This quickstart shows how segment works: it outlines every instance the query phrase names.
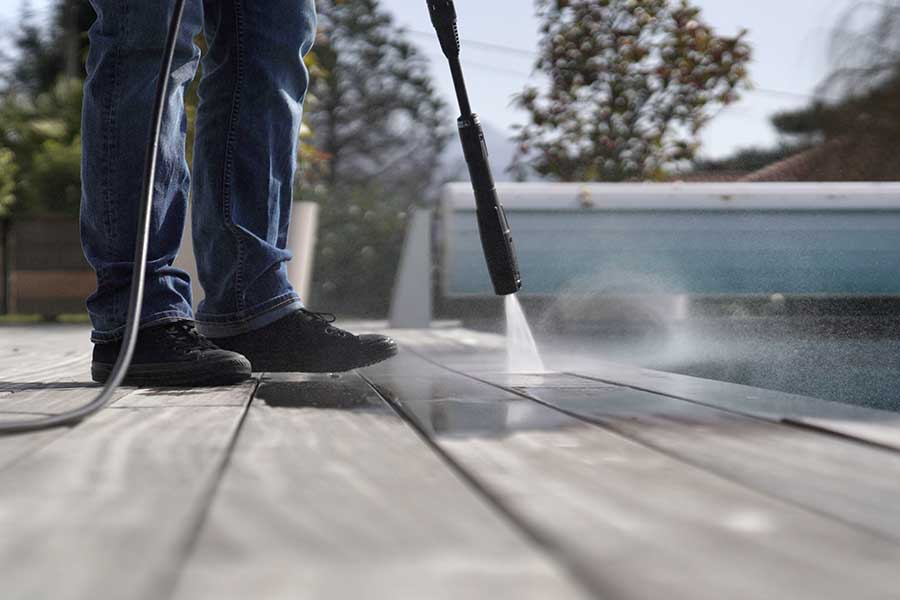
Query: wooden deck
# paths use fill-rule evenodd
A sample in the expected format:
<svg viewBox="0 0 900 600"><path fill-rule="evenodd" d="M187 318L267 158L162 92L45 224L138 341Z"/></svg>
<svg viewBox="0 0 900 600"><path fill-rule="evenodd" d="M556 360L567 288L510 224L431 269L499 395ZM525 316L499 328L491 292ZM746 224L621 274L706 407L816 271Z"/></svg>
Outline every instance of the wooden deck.
<svg viewBox="0 0 900 600"><path fill-rule="evenodd" d="M900 599L900 415L600 362L587 373L506 374L500 337L451 328L392 332L402 344L402 354L388 363L341 376L263 375L242 386L202 390L121 390L115 404L77 428L0 438L0 597L4 599L276 599L317 598L452 599L685 598ZM88 379L89 344L81 327L0 328L0 418L52 413L85 401L97 391Z"/></svg>

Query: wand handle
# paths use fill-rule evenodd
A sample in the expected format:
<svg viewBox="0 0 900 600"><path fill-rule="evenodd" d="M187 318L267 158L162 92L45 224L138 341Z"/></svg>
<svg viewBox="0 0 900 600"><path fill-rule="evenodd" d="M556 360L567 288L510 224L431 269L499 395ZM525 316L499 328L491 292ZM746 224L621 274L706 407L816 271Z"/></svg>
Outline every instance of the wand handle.
<svg viewBox="0 0 900 600"><path fill-rule="evenodd" d="M458 122L460 136L473 187L476 203L476 213L483 250L494 290L499 295L515 294L521 287L521 278L511 232L504 209L499 199L489 161L488 152L482 127L478 117L472 112L460 61L460 41L457 22L457 16L453 0L427 0L429 11L443 51L448 59L461 112Z"/></svg>

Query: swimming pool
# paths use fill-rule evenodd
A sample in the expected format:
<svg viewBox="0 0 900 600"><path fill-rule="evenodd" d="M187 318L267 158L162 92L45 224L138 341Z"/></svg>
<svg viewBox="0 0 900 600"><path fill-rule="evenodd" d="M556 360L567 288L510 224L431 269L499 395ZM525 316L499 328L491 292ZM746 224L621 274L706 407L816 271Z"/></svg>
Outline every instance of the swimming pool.
<svg viewBox="0 0 900 600"><path fill-rule="evenodd" d="M900 186L873 184L869 187L838 185L746 185L725 196L721 185L650 186L646 185L594 186L588 202L583 193L592 187L540 187L509 185L501 187L518 250L523 279L523 294L556 294L579 289L595 293L717 295L773 294L900 295ZM490 295L491 287L482 256L474 214L464 191L452 186L445 195L444 248L442 254L442 289L445 295ZM582 194L576 205L570 196Z"/></svg>

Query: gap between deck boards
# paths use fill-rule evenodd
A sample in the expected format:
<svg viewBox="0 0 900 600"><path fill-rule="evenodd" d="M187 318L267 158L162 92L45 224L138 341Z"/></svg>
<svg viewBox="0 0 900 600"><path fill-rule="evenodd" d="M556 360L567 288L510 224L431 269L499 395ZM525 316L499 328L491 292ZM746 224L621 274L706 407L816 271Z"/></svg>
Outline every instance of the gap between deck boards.
<svg viewBox="0 0 900 600"><path fill-rule="evenodd" d="M718 455L710 460L697 459L697 453L686 452L667 444L655 442L641 430L641 426L628 427L629 419L618 422L614 419L605 417L600 409L595 416L582 409L572 409L564 404L543 398L539 390L533 391L499 382L488 375L469 373L444 364L440 360L414 350L407 350L412 354L443 370L518 396L579 420L604 429L670 457L682 463L730 481L756 493L762 493L777 501L789 503L802 510L863 530L894 543L900 543L900 520L886 520L878 517L883 511L868 515L857 510L852 519L845 510L824 509L823 505L832 505L830 496L818 497L814 494L808 494L800 500L794 490L776 485L758 486L758 478L740 476L716 463ZM847 448L850 454L871 454L872 461L883 460L882 467L893 466L897 471L896 458L899 454L895 448L811 426L802 422L778 421L673 395L617 384L611 380L585 376L574 373L561 373L556 376L585 380L585 390L591 389L591 385L603 384L622 390L627 390L653 397L685 403L686 407L694 406L693 412L706 412L714 417L718 413L724 416L729 415L735 423L757 423L764 428L782 429L787 436L822 436L824 444L858 444L858 449ZM653 412L641 416L636 408L635 421L649 427L655 419ZM565 388L558 389L549 384L546 389L565 399ZM900 502L900 492L891 498L887 498L886 502ZM883 489L875 498L886 498ZM601 396L602 388L597 388L594 393ZM891 504L891 515L898 510ZM803 487L800 480L793 484ZM838 457L847 452L837 452Z"/></svg>
<svg viewBox="0 0 900 600"><path fill-rule="evenodd" d="M500 516L556 562L581 586L589 589L593 587L589 574L576 562L567 559L567 554L552 536L545 535L540 529L535 527L508 506L501 496L493 491L474 475L468 472L460 463L423 429L416 419L411 416L405 408L369 378L360 372L360 376L372 389L420 438L442 461L450 469L478 495L484 499L495 511Z"/></svg>
<svg viewBox="0 0 900 600"><path fill-rule="evenodd" d="M503 506L532 528L587 579L593 592L602 598L652 598L664 593L697 598L755 598L797 585L796 598L840 598L852 588L860 598L882 598L885 585L896 580L893 566L900 555L900 546L861 529L815 513L722 478L617 433L570 416L505 389L472 379L407 354L406 362L401 354L396 361L364 370L368 379L387 395L394 396L407 415L421 423L433 440L485 488L500 496ZM868 562L858 563L852 557L864 547ZM717 576L701 577L690 570L707 569ZM749 575L763 570L769 575L761 580Z"/></svg>

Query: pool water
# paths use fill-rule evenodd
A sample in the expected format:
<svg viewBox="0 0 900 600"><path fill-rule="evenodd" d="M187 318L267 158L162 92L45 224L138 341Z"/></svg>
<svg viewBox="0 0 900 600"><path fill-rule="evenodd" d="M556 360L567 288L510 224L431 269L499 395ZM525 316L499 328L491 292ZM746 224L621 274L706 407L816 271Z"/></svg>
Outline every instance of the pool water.
<svg viewBox="0 0 900 600"><path fill-rule="evenodd" d="M574 212L509 211L522 273L524 294L553 294L586 287L600 292L682 294L900 294L900 211L789 212L768 211ZM452 220L445 259L445 294L491 294L491 289L473 216L460 212Z"/></svg>

